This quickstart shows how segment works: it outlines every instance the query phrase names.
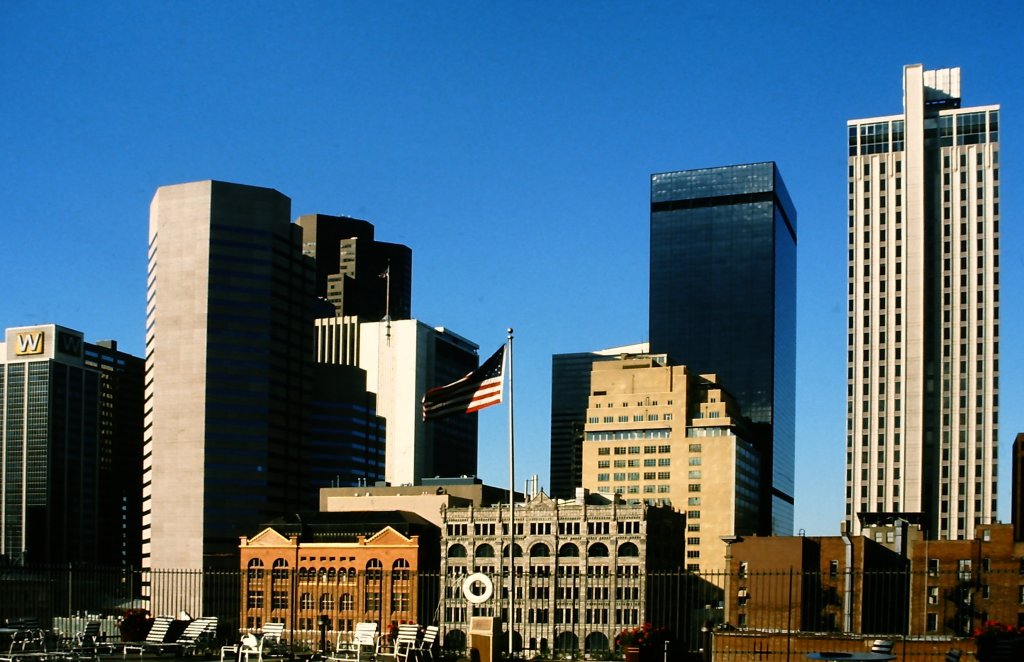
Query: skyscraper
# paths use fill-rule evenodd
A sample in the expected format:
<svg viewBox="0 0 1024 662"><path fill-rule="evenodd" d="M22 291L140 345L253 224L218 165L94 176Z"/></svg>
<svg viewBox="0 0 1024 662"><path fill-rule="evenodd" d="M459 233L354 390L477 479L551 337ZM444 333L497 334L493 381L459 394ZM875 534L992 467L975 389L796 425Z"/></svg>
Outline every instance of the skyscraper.
<svg viewBox="0 0 1024 662"><path fill-rule="evenodd" d="M52 324L7 329L0 372L0 435L3 471L0 475L3 526L0 530L0 554L17 563L98 562L98 464L100 399L99 372L82 365L83 334Z"/></svg>
<svg viewBox="0 0 1024 662"><path fill-rule="evenodd" d="M552 355L550 482L550 493L551 497L567 499L574 497L576 488L582 486L582 465L584 432L591 382L591 371L595 362L615 360L622 355L645 353L649 350L647 342L588 352L582 352Z"/></svg>
<svg viewBox="0 0 1024 662"><path fill-rule="evenodd" d="M270 517L316 505L316 493L305 484L302 462L312 379L313 339L313 264L301 252L301 229L290 222L290 199L275 190L215 181L204 181L161 187L152 200L150 222L146 358L143 562L150 568L192 569L220 565L236 567L238 537Z"/></svg>
<svg viewBox="0 0 1024 662"><path fill-rule="evenodd" d="M848 342L846 518L854 533L880 518L900 517L920 524L930 539L971 538L977 525L991 523L996 512L999 341L999 106L961 108L959 68L924 71L920 64L904 67L904 114L848 121Z"/></svg>
<svg viewBox="0 0 1024 662"><path fill-rule="evenodd" d="M116 340L101 340L94 343L85 342L83 346L83 361L85 365L98 371L100 400L98 467L99 554L102 563L137 568L141 562L142 520L142 485L145 359L119 350Z"/></svg>
<svg viewBox="0 0 1024 662"><path fill-rule="evenodd" d="M668 354L673 363L684 364L692 373L715 373L739 404L741 414L752 422L751 439L761 452L763 479L760 533L791 534L793 521L795 409L796 213L776 165L769 162L656 174L651 177L650 240L650 352Z"/></svg>
<svg viewBox="0 0 1024 662"><path fill-rule="evenodd" d="M0 347L0 480L0 555L16 563L92 563L137 565L140 549L143 359L117 351L115 341L85 342L81 333L55 324L9 328Z"/></svg>

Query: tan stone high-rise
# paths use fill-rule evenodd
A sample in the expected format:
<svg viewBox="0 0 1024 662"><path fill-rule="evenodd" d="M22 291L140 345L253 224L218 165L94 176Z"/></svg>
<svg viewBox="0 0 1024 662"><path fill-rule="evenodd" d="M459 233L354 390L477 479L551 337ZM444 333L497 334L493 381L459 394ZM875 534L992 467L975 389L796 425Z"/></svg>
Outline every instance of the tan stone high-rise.
<svg viewBox="0 0 1024 662"><path fill-rule="evenodd" d="M305 419L303 408L309 397L313 351L312 300L313 274L311 261L301 254L301 229L290 223L290 200L275 190L214 181L203 181L159 188L151 204L147 303L143 547L144 564L151 568L195 569L215 565L237 567L237 539L271 516L315 504L316 493L303 485L301 457Z"/></svg>
<svg viewBox="0 0 1024 662"><path fill-rule="evenodd" d="M899 517L920 524L928 538L971 538L976 526L992 522L996 512L999 351L999 106L961 108L959 68L924 71L920 64L904 67L904 114L849 121L848 200L848 346L846 519L854 534L869 524Z"/></svg>
<svg viewBox="0 0 1024 662"><path fill-rule="evenodd" d="M626 355L616 360L593 363L583 454L583 486L599 493L618 494L628 502L670 505L687 516L686 562L688 570L723 570L725 562L725 544L721 538L756 534L759 514L759 489L762 461L753 444L748 441L746 421L738 417L738 408L712 375L690 376L684 366L669 365L666 355Z"/></svg>

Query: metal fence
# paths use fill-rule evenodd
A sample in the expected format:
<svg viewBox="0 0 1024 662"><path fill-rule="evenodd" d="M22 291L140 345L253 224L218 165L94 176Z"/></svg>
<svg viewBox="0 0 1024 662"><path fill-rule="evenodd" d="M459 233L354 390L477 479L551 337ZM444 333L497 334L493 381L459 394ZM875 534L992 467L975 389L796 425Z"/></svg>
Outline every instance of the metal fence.
<svg viewBox="0 0 1024 662"><path fill-rule="evenodd" d="M723 629L736 632L845 634L933 638L967 636L987 619L1016 624L1024 608L1024 576L1014 572L880 572L716 574L677 571L630 575L565 575L525 572L516 578L515 646L538 652L595 655L613 648L616 633L646 623L667 630L678 659L708 651L712 633ZM246 604L247 574L243 571L154 571L81 567L7 567L0 568L0 623L28 619L56 629L75 628L82 617L102 620L107 628L128 609L145 608L157 615L218 616L220 641L236 641L240 630L257 628L269 620L285 621L291 645L318 651L354 622L374 620L385 634L391 626L394 603L386 594L374 604L346 604L341 591L365 592L366 577L361 574L354 581L355 589L323 584L305 590L300 581L321 582L320 578L287 575L290 594L275 614L253 621L253 604ZM482 605L468 604L461 589L466 576L420 573L412 577L418 622L440 624L442 641L451 649L464 649L469 620L474 616L507 617L507 577L494 576L494 599Z"/></svg>

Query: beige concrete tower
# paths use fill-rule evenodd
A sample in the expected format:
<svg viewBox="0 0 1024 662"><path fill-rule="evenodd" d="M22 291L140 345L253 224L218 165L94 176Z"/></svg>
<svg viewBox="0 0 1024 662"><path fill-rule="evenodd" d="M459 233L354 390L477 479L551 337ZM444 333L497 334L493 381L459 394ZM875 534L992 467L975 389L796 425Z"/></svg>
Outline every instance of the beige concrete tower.
<svg viewBox="0 0 1024 662"><path fill-rule="evenodd" d="M151 568L193 569L221 565L237 567L237 538L273 514L315 503L316 494L303 495L301 454L313 354L312 299L312 262L301 254L301 230L290 223L290 199L274 190L213 181L203 181L159 188L151 204L147 305L143 545L144 564Z"/></svg>
<svg viewBox="0 0 1024 662"><path fill-rule="evenodd" d="M686 568L704 571L723 570L725 561L725 537L755 534L758 526L761 460L753 445L745 439L747 423L738 417L738 408L711 375L689 376L685 367L669 365L665 355L627 355L615 360L593 363L583 454L583 487L602 494L619 494L627 502L672 506L687 516Z"/></svg>
<svg viewBox="0 0 1024 662"><path fill-rule="evenodd" d="M848 413L846 443L846 519L854 534L867 524L900 517L920 524L930 538L968 538L977 525L991 523L996 512L998 392L999 163L998 106L960 108L960 69L925 71L920 64L904 68L904 114L849 121L848 192Z"/></svg>

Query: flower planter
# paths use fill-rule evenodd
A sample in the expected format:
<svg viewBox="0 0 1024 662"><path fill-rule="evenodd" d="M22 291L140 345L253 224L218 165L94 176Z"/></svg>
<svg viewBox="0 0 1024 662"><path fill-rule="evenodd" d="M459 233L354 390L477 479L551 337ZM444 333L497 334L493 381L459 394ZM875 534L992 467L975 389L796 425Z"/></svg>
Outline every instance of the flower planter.
<svg viewBox="0 0 1024 662"><path fill-rule="evenodd" d="M978 638L976 643L977 649L976 655L978 662L1018 662L1024 659L1024 637L1014 636L986 636Z"/></svg>
<svg viewBox="0 0 1024 662"><path fill-rule="evenodd" d="M122 642L138 642L144 640L148 633L153 623L153 619L149 618L147 610L142 609L132 609L126 611L118 624L120 635Z"/></svg>

